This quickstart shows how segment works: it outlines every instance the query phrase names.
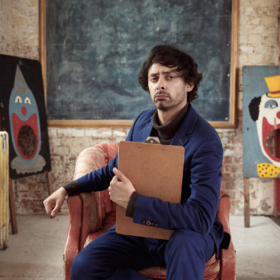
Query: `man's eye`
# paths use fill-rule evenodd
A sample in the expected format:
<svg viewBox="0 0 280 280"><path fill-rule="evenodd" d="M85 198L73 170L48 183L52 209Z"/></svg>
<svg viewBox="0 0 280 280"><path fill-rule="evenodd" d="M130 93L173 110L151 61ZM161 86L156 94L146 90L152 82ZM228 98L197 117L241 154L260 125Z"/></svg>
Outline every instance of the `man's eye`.
<svg viewBox="0 0 280 280"><path fill-rule="evenodd" d="M154 81L158 80L157 79L156 77L153 77L149 80Z"/></svg>
<svg viewBox="0 0 280 280"><path fill-rule="evenodd" d="M168 80L169 78L170 80L174 78L174 76L168 76Z"/></svg>

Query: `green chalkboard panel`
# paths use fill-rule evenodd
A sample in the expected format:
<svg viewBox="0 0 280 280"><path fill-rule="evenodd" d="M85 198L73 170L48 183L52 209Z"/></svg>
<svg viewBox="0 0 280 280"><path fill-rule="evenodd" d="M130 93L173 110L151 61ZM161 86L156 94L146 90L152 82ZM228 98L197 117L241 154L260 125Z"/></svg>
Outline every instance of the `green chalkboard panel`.
<svg viewBox="0 0 280 280"><path fill-rule="evenodd" d="M192 55L197 62L204 78L199 90L199 99L193 102L195 108L207 121L228 121L230 113L230 74L231 44L232 0L118 0L54 0L46 2L46 41L47 63L47 98L48 120L132 120L142 111L153 107L149 94L141 89L138 85L138 73L150 50L155 46L161 44L170 44Z"/></svg>

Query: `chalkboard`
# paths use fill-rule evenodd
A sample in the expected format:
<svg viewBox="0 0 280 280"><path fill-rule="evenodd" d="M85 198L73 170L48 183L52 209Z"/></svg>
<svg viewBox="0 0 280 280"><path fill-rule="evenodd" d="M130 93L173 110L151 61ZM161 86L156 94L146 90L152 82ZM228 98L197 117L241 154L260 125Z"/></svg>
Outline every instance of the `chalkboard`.
<svg viewBox="0 0 280 280"><path fill-rule="evenodd" d="M48 120L131 120L144 110L154 108L149 96L138 84L138 73L150 50L156 45L165 44L172 45L188 53L195 59L204 78L198 92L199 98L192 103L194 107L207 121L228 121L230 117L231 36L232 32L232 0L118 0L70 0L64 1L58 0L46 1L47 108Z"/></svg>

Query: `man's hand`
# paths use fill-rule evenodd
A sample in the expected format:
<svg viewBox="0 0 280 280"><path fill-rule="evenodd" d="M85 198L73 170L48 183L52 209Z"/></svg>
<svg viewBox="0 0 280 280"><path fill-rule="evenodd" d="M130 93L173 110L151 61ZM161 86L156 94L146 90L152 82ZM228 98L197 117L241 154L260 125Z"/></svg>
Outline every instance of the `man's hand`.
<svg viewBox="0 0 280 280"><path fill-rule="evenodd" d="M116 168L114 168L113 171L115 175L111 181L110 183L110 187L108 188L109 192L110 198L113 201L117 204L126 209L131 196L135 189L132 184L130 180L120 171Z"/></svg>
<svg viewBox="0 0 280 280"><path fill-rule="evenodd" d="M51 217L55 217L58 213L62 212L60 210L63 203L67 194L66 190L62 187L60 188L43 201L47 214L53 216Z"/></svg>

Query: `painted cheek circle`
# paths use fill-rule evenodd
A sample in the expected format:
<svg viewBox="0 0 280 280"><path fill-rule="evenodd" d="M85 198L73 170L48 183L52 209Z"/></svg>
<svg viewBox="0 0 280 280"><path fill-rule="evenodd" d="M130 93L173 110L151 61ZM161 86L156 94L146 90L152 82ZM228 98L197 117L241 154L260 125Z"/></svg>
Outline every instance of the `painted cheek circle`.
<svg viewBox="0 0 280 280"><path fill-rule="evenodd" d="M23 114L24 116L27 114L27 110L26 107L23 106L21 109L22 116Z"/></svg>
<svg viewBox="0 0 280 280"><path fill-rule="evenodd" d="M280 110L276 115L279 120L280 118Z"/></svg>

